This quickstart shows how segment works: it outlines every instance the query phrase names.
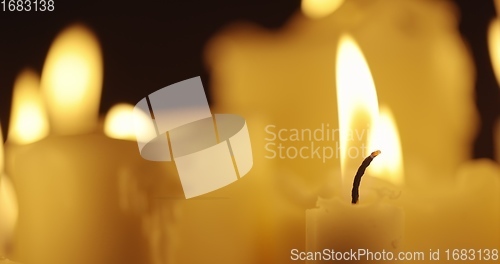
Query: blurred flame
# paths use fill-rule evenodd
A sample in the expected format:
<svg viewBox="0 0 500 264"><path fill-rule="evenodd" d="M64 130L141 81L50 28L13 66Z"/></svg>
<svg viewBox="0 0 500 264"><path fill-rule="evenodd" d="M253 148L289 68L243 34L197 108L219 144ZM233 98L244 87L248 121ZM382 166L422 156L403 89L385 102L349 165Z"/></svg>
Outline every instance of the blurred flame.
<svg viewBox="0 0 500 264"><path fill-rule="evenodd" d="M12 107L12 113L8 135L8 140L13 143L18 144L27 144L35 142L47 136L49 131L49 127L45 109L39 89L40 82L39 77L36 73L30 70L23 70L18 76L14 85Z"/></svg>
<svg viewBox="0 0 500 264"><path fill-rule="evenodd" d="M329 15L339 8L343 4L344 0L302 0L301 5L301 9L304 14L310 18L317 19L325 17Z"/></svg>
<svg viewBox="0 0 500 264"><path fill-rule="evenodd" d="M360 120L366 120L371 126L378 118L378 103L376 91L372 76L365 58L355 40L350 35L341 35L337 52L336 73L337 97L338 104L339 124L340 134L339 132L341 171L343 176L345 176L346 168L346 163L349 158L347 154L349 149L355 147L360 154L360 146L349 140L351 133L366 133L367 124L358 125ZM372 151L368 150L368 154Z"/></svg>
<svg viewBox="0 0 500 264"><path fill-rule="evenodd" d="M402 184L404 180L404 174L402 150L398 130L393 115L389 108L385 106L381 106L379 119L375 125L370 136L370 144L368 149L372 149L373 150L378 149L382 150L382 154L376 157L376 161L370 165L370 174L377 177L398 185Z"/></svg>
<svg viewBox="0 0 500 264"><path fill-rule="evenodd" d="M136 137L134 125L137 121L141 122L141 120L146 124L150 122L150 118L145 114L134 119L134 106L127 104L117 104L111 108L106 116L104 124L104 132L108 137L113 138L120 139L136 141Z"/></svg>
<svg viewBox="0 0 500 264"><path fill-rule="evenodd" d="M489 50L492 63L495 75L498 83L500 84L500 20L496 17L490 24L489 28L488 37Z"/></svg>
<svg viewBox="0 0 500 264"><path fill-rule="evenodd" d="M42 90L47 106L51 128L54 133L64 135L79 134L91 131L96 128L102 85L103 68L100 47L97 39L89 29L80 25L75 25L63 30L52 44L44 65L41 82Z"/></svg>

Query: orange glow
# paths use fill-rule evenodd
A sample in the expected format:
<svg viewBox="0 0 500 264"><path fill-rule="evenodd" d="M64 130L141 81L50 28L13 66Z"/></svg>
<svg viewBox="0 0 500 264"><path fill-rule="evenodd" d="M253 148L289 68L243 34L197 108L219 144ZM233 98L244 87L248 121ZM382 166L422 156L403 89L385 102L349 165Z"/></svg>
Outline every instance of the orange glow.
<svg viewBox="0 0 500 264"><path fill-rule="evenodd" d="M44 105L40 94L39 85L40 85L39 76L31 70L25 70L20 73L15 82L14 86L12 108L12 114L9 127L8 138L9 141L15 144L27 144L35 142L47 136L49 130L49 126Z"/></svg>
<svg viewBox="0 0 500 264"><path fill-rule="evenodd" d="M55 134L64 135L80 134L92 131L96 128L102 85L103 66L100 46L97 39L90 30L80 25L76 25L63 30L52 44L46 59L43 70L41 82L43 95L47 105L51 129Z"/></svg>

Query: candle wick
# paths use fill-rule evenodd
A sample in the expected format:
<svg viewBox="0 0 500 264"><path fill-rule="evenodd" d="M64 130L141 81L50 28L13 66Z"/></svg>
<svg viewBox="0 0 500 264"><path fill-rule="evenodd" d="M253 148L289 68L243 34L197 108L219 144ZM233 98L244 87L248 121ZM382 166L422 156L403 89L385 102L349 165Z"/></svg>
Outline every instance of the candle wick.
<svg viewBox="0 0 500 264"><path fill-rule="evenodd" d="M351 203L353 204L357 204L359 196L359 187L361 180L361 179L364 174L366 169L370 164L373 159L381 153L381 151L380 150L376 150L369 155L371 156L366 157L358 169L356 174L354 178L352 192L352 199Z"/></svg>

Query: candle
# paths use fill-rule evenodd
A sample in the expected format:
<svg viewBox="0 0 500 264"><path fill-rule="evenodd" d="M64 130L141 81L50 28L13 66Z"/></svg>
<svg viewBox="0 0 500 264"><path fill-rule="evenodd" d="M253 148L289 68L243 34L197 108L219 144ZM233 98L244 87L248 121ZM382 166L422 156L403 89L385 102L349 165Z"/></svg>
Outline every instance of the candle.
<svg viewBox="0 0 500 264"><path fill-rule="evenodd" d="M348 261L359 260L363 261L388 260L393 260L397 256L396 252L400 251L403 235L404 225L404 215L402 210L396 207L382 202L378 202L353 206L337 198L327 200L319 199L318 202L319 209L307 210L307 252L317 255L317 251L324 255L325 249L339 261L343 260ZM334 260L323 257L323 259L318 258L308 259L308 263L323 263L318 260ZM350 253L355 251L354 258Z"/></svg>
<svg viewBox="0 0 500 264"><path fill-rule="evenodd" d="M475 119L473 103L469 96L473 86L472 61L457 29L457 15L448 1L395 1L387 0L371 2L353 0L344 2L336 11L322 19L312 20L297 14L279 31L267 31L254 25L240 24L231 26L214 37L207 47L207 61L213 74L212 83L216 90L215 103L225 111L246 115L251 113L264 115L277 128L315 128L327 123L331 129L337 128L338 121L335 115L335 104L331 104L331 98L336 98L335 88L334 70L335 46L341 33L348 32L357 39L371 65L371 71L376 77L380 101L391 106L403 138L404 156L412 160L411 168L407 170L406 181L425 184L428 178L452 178L456 167L467 158L468 139L472 136ZM304 184L311 190L324 184L328 177L325 172L338 167L335 154L324 163L321 159L279 158L272 159L279 167L287 167L303 178ZM304 141L282 142L288 147L303 147ZM331 146L336 150L335 142L316 142L318 147ZM420 168L434 173L414 174ZM427 127L440 127L440 129L417 129ZM428 149L435 149L431 154ZM442 120L448 120L444 125Z"/></svg>
<svg viewBox="0 0 500 264"><path fill-rule="evenodd" d="M373 152L368 157L364 159L355 176L352 191L352 205L357 203L361 191L361 205L351 206L345 199L347 173L351 175L353 160L360 160L359 156L351 154L353 148L358 151L366 146L367 139L374 141L382 139L389 141L396 140L389 138L376 138L386 132L384 126L379 125L378 105L375 87L368 65L357 43L349 35L343 35L339 40L337 60L337 87L341 142L341 172L343 180L343 190L335 198L327 200L319 198L316 209L306 210L307 250L308 254L324 254L324 249L333 250L340 253L329 253L338 260L381 260L379 256L386 260L393 260L396 251L401 250L404 226L404 213L402 209L378 198L373 199L373 193L366 203L367 189L379 191L384 181L379 182L368 179L370 188L358 190L363 174L374 157L380 154L380 150ZM358 131L367 130L361 124L372 123L375 130L361 140L354 141L348 137L347 133L354 133ZM352 250L356 252L354 257L346 258ZM312 263L320 263L318 258L312 258ZM396 176L402 177L401 171L395 171ZM389 254L389 256L383 256L378 254Z"/></svg>
<svg viewBox="0 0 500 264"><path fill-rule="evenodd" d="M139 215L143 233L147 240L147 246L151 263L179 263L175 259L179 241L177 237L179 226L179 216L182 212L179 199L183 198L183 191L179 179L172 176L177 174L175 164L169 162L163 163L139 162L135 161L131 164L122 164L118 169L118 188L120 209L129 214ZM136 141L136 127L147 127L151 117L134 114L134 106L129 104L121 103L112 107L108 112L104 121L104 132L106 136L116 139ZM142 175L147 177L136 177Z"/></svg>
<svg viewBox="0 0 500 264"><path fill-rule="evenodd" d="M17 200L15 191L10 178L5 175L4 168L4 160L3 137L0 131L0 220L0 261L2 256L10 252L8 252L12 242L12 238L15 228L17 222L18 212Z"/></svg>
<svg viewBox="0 0 500 264"><path fill-rule="evenodd" d="M7 150L9 171L18 192L20 211L13 256L25 263L93 263L148 262L151 258L147 235L142 229L142 218L145 212L130 211L123 207L123 191L120 187L120 172L135 166L149 168L141 172L143 176L161 170L158 165L150 164L146 166L138 154L135 142L112 139L104 135L99 128L97 112L102 84L102 65L100 48L96 38L89 30L79 25L68 28L55 40L48 54L42 75L41 90L50 123L50 136L43 137L45 124L35 125L29 138L18 131L24 131L26 127L10 132ZM16 81L13 106L31 105L23 100L37 97L15 96L25 90L33 91L23 86L35 83L33 75L23 76L30 79ZM28 111L20 106L19 114L12 120L13 124L24 124L30 120L38 120L36 114L44 111Z"/></svg>
<svg viewBox="0 0 500 264"><path fill-rule="evenodd" d="M407 251L424 252L428 254L430 250L435 251L440 250L442 261L446 259L446 249L498 249L500 245L500 231L499 220L500 196L498 195L500 191L500 168L493 162L486 160L465 162L458 168L453 181L431 183L425 188L410 186L406 186L399 199L392 200L395 204L403 206L405 211L405 241L403 249ZM424 263L433 263L427 255ZM477 258L480 253L476 252L473 256Z"/></svg>

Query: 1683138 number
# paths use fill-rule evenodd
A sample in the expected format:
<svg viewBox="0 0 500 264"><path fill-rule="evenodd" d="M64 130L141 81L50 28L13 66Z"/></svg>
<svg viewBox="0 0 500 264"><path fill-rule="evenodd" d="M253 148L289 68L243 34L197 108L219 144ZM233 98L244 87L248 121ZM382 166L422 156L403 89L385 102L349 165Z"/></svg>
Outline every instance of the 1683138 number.
<svg viewBox="0 0 500 264"><path fill-rule="evenodd" d="M2 11L19 12L28 12L33 11L37 12L38 11L42 12L49 11L55 11L55 4L54 0L1 0L0 2Z"/></svg>

